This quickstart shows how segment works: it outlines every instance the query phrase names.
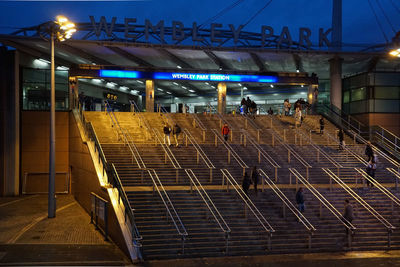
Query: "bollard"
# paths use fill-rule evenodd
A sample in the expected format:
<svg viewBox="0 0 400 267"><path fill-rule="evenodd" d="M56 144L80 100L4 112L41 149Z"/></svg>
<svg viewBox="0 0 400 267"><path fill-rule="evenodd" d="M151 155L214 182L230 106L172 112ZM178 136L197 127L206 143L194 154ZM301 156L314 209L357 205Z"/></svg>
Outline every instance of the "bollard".
<svg viewBox="0 0 400 267"><path fill-rule="evenodd" d="M212 168L210 168L210 183L212 183Z"/></svg>
<svg viewBox="0 0 400 267"><path fill-rule="evenodd" d="M277 184L278 180L278 170L276 166L275 168L275 181Z"/></svg>

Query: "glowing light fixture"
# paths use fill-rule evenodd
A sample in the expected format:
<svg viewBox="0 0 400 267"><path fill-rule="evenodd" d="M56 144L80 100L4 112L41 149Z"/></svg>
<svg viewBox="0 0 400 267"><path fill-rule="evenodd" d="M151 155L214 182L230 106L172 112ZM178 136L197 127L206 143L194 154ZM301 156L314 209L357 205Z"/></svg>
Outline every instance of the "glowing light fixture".
<svg viewBox="0 0 400 267"><path fill-rule="evenodd" d="M396 49L394 49L389 52L390 55L396 57L400 57L400 48Z"/></svg>

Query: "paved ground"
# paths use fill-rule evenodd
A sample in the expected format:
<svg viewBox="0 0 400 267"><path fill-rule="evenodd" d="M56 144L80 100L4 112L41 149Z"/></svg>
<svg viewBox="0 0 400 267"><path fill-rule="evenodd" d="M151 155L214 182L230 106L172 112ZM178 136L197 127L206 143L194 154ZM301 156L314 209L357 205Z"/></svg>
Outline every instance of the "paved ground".
<svg viewBox="0 0 400 267"><path fill-rule="evenodd" d="M74 199L71 195L58 195L56 218L51 219L47 218L47 195L35 195L12 198L8 197L0 198L0 265L10 266L15 265L130 265L129 259L111 242L106 242L103 237L90 222L90 217Z"/></svg>

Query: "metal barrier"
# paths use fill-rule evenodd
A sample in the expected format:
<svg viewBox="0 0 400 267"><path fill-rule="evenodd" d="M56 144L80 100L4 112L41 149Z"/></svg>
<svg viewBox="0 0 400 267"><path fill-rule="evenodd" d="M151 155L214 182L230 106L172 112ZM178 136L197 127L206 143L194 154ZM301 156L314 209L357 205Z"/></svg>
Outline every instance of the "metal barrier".
<svg viewBox="0 0 400 267"><path fill-rule="evenodd" d="M241 144L244 137L243 143L245 147L246 145L247 140L257 149L258 153L258 162L260 165L261 161L261 156L268 162L271 164L274 169L275 178L275 182L279 181L278 180L278 168L282 168L281 167L258 143L254 141L252 137L244 130L242 130L241 139Z"/></svg>
<svg viewBox="0 0 400 267"><path fill-rule="evenodd" d="M225 142L221 135L216 129L212 129L213 134L214 132L215 138L215 146L217 146L217 140L218 140L224 145L228 152L228 164L230 164L231 155L233 156L236 161L237 161L241 168L243 168L243 174L244 174L246 169L249 168L248 166L241 158L231 146L229 143Z"/></svg>
<svg viewBox="0 0 400 267"><path fill-rule="evenodd" d="M391 192L386 188L380 184L377 180L368 175L365 170L358 168L354 168L358 173L362 175L363 178L367 180L385 195L392 201L392 207L391 205L392 213L393 215L393 203L398 204L396 205L400 206L400 199Z"/></svg>
<svg viewBox="0 0 400 267"><path fill-rule="evenodd" d="M78 105L78 113L82 123L85 134L93 143L94 147L94 151L98 153L98 162L102 164L102 174L103 178L108 178L104 181L105 185L111 184L116 190L118 194L118 204L124 211L124 216L125 222L128 227L131 236L132 244L138 250L136 255L139 260L143 259L142 250L142 246L141 242L142 238L137 228L134 217L133 210L131 206L124 190L121 182L116 170L114 164L109 164L106 159L96 133L93 126L91 122L87 122L84 115L80 105Z"/></svg>
<svg viewBox="0 0 400 267"><path fill-rule="evenodd" d="M309 234L308 239L308 247L311 248L311 239L313 234L316 230L315 228L303 214L299 212L295 206L286 196L272 180L268 176L262 169L259 169L259 171L260 175L264 177L262 185L263 185L263 191L264 189L264 182L268 184L271 189L279 198L282 202L283 203L282 208L283 217L286 218L286 211L285 207L287 207L298 220L307 229Z"/></svg>
<svg viewBox="0 0 400 267"><path fill-rule="evenodd" d="M198 117L199 116L195 113L191 114L191 115L193 119L193 124L192 122L193 127L197 127L195 126L198 125L202 132L202 139L204 143L205 141L205 139L206 129L204 125Z"/></svg>
<svg viewBox="0 0 400 267"><path fill-rule="evenodd" d="M26 187L27 189L28 177L30 175L37 176L42 175L46 175L45 182L49 181L48 180L49 172L24 172L24 177L22 183L22 194L46 194L49 192L47 191L36 191L30 192L28 193ZM65 175L64 191L55 192L55 193L60 194L68 194L70 190L70 173L68 172L56 172L55 175L59 174L60 175ZM47 183L43 183L46 185L47 187ZM39 183L35 183L36 185Z"/></svg>
<svg viewBox="0 0 400 267"><path fill-rule="evenodd" d="M228 192L229 190L229 184L231 184L232 188L236 191L239 196L243 201L245 205L244 204L244 209L245 217L247 217L247 211L246 206L258 221L263 228L268 234L268 250L271 250L271 239L272 235L275 231L268 221L265 218L255 205L251 200L245 193L227 169L221 169L221 171L223 175L222 181L222 185L224 185L224 181L226 178L226 187Z"/></svg>
<svg viewBox="0 0 400 267"><path fill-rule="evenodd" d="M296 191L297 189L298 180L315 196L320 203L320 217L322 217L322 205L326 207L349 231L348 232L348 243L350 248L351 246L351 242L352 242L351 238L352 234L356 228L345 218L343 216L318 190L305 179L304 178L297 170L293 168L289 168L290 173L294 175L296 178Z"/></svg>
<svg viewBox="0 0 400 267"><path fill-rule="evenodd" d="M398 159L400 159L400 138L388 130L380 126L371 126L370 129L371 136L370 138L372 142L375 142L386 149L387 151Z"/></svg>
<svg viewBox="0 0 400 267"><path fill-rule="evenodd" d="M91 213L90 211L91 218L90 223L95 225L96 229L100 231L103 235L105 241L108 241L108 201L99 196L93 192L91 192ZM104 229L102 229L100 224L98 220L99 220L99 218L103 221L104 225Z"/></svg>
<svg viewBox="0 0 400 267"><path fill-rule="evenodd" d="M224 219L215 205L205 190L196 176L191 169L185 169L185 171L190 180L190 189L192 193L192 187L194 186L196 190L206 205L221 230L223 231L226 243L226 247L225 251L227 255L228 254L229 248L229 235L230 237L231 230Z"/></svg>
<svg viewBox="0 0 400 267"><path fill-rule="evenodd" d="M392 233L396 228L380 214L371 206L363 199L357 194L347 185L329 169L323 168L324 172L327 174L336 182L348 193L361 205L370 213L380 222L386 227L388 234L388 246L390 249L391 243L391 235Z"/></svg>
<svg viewBox="0 0 400 267"><path fill-rule="evenodd" d="M188 139L193 146L196 150L196 154L197 164L199 163L199 157L201 157L209 169L210 173L210 182L212 182L213 178L213 169L215 169L215 167L211 161L201 147L197 142L195 139L187 129L184 129L183 133L185 134L186 138L186 147L188 144Z"/></svg>
<svg viewBox="0 0 400 267"><path fill-rule="evenodd" d="M156 189L166 209L167 214L166 217L168 221L168 216L170 217L176 229L179 236L181 237L182 241L182 254L184 254L185 250L185 241L188 234L181 220L174 207L174 206L160 180L155 170L154 169L152 170L148 170L149 175L153 183L153 195Z"/></svg>

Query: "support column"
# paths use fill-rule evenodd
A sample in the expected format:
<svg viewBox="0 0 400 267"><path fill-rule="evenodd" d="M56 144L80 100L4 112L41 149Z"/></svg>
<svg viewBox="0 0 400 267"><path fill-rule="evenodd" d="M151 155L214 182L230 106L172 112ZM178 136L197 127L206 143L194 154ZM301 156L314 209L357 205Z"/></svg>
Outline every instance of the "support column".
<svg viewBox="0 0 400 267"><path fill-rule="evenodd" d="M146 88L146 112L154 112L154 81L152 80L146 80L145 84Z"/></svg>
<svg viewBox="0 0 400 267"><path fill-rule="evenodd" d="M341 110L342 106L342 76L341 78L342 72L342 63L343 59L337 56L335 56L335 57L329 60L330 66L330 103L334 105Z"/></svg>
<svg viewBox="0 0 400 267"><path fill-rule="evenodd" d="M221 114L225 114L226 112L226 92L227 90L226 83L221 83L223 82L217 84L219 85L217 86L218 90L218 112Z"/></svg>
<svg viewBox="0 0 400 267"><path fill-rule="evenodd" d="M75 77L69 77L69 107L68 105L69 110L71 110L77 107L79 101L78 100L79 93L78 90L78 79Z"/></svg>

